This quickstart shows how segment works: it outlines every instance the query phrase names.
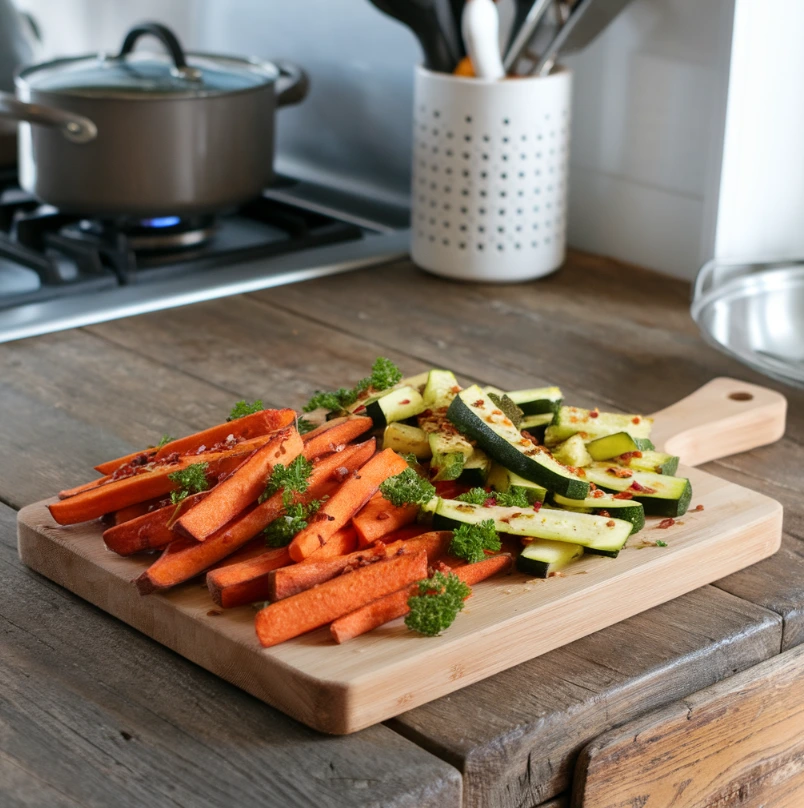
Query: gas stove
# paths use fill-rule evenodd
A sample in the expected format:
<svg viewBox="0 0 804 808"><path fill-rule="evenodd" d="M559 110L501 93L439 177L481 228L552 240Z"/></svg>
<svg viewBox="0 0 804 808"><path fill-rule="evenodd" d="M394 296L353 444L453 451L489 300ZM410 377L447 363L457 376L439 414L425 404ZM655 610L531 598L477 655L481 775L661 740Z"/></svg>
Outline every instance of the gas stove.
<svg viewBox="0 0 804 808"><path fill-rule="evenodd" d="M0 342L21 338L348 271L401 258L408 251L407 210L353 197L307 182L284 178L247 205L220 215L185 219L169 216L146 220L92 220L66 214L40 203L18 188L13 172L0 173Z"/></svg>

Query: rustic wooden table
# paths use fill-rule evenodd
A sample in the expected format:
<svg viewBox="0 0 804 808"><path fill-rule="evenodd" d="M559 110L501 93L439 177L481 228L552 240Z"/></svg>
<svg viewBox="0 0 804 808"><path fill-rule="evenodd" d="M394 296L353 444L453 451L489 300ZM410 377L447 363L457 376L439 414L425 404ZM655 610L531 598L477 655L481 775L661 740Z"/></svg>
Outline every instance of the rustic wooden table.
<svg viewBox="0 0 804 808"><path fill-rule="evenodd" d="M3 805L48 806L166 805L475 806L486 808L569 804L576 762L574 805L603 805L595 779L614 761L625 780L642 766L633 743L647 727L657 732L680 713L706 715L725 700L738 712L743 694L800 680L804 625L804 394L771 383L704 345L688 315L688 285L603 259L574 253L561 273L538 283L513 286L459 285L428 276L404 263L37 338L0 346L0 616L3 622L0 782ZM412 374L434 364L448 366L465 378L510 389L555 382L578 404L654 411L687 394L716 375L729 375L782 389L791 401L787 435L778 444L707 465L707 470L781 500L787 511L782 549L772 559L354 736L335 738L318 735L193 665L21 566L14 549L14 509L84 481L92 464L152 442L163 433L181 434L216 422L238 397L297 407L315 390L362 377L377 354L387 355ZM791 793L801 774L788 742L764 760L760 779L750 755L728 774L729 794L754 794L761 780ZM712 765L724 769L714 743ZM672 761L680 740L662 754Z"/></svg>

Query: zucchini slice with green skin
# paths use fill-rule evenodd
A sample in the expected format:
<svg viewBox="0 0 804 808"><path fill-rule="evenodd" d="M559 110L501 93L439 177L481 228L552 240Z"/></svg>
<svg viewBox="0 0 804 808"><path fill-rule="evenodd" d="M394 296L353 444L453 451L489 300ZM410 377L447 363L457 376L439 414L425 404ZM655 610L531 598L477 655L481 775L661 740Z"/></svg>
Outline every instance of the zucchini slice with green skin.
<svg viewBox="0 0 804 808"><path fill-rule="evenodd" d="M452 400L459 391L460 387L453 373L447 370L433 369L429 373L422 395L424 400L425 408L436 409L449 406Z"/></svg>
<svg viewBox="0 0 804 808"><path fill-rule="evenodd" d="M627 415L589 410L573 407L561 406L555 416L553 423L547 430L546 439L556 442L562 441L577 433L581 433L585 440L591 440L620 432L626 432L634 438L649 438L654 419L640 415Z"/></svg>
<svg viewBox="0 0 804 808"><path fill-rule="evenodd" d="M428 460L432 455L428 437L424 431L420 428L399 422L395 422L388 425L384 431L382 449L390 448L401 454L412 454L421 460Z"/></svg>
<svg viewBox="0 0 804 808"><path fill-rule="evenodd" d="M552 450L554 458L565 465L577 468L585 467L594 461L587 450L582 438L576 434L557 446Z"/></svg>
<svg viewBox="0 0 804 808"><path fill-rule="evenodd" d="M643 471L648 471L671 476L677 473L680 458L663 452L649 451L643 451L641 457L634 457L628 458L626 463L622 459L618 459L618 463L632 469Z"/></svg>
<svg viewBox="0 0 804 808"><path fill-rule="evenodd" d="M422 396L413 386L406 386L380 396L366 405L366 415L372 418L375 426L383 427L392 422L403 421L422 412L425 408Z"/></svg>
<svg viewBox="0 0 804 808"><path fill-rule="evenodd" d="M522 493L530 504L537 502L544 502L548 491L544 487L511 472L497 463L493 463L486 483L494 490L501 492Z"/></svg>
<svg viewBox="0 0 804 808"><path fill-rule="evenodd" d="M626 432L619 432L595 439L586 444L587 451L593 460L598 461L608 460L630 452L639 451L636 443L631 435Z"/></svg>
<svg viewBox="0 0 804 808"><path fill-rule="evenodd" d="M596 463L584 469L587 479L602 489L617 492L627 491L633 495L633 499L642 503L646 514L667 517L678 517L687 512L692 496L692 489L690 481L684 478L616 467L609 463ZM619 473L630 472L630 477L617 476L612 469Z"/></svg>
<svg viewBox="0 0 804 808"><path fill-rule="evenodd" d="M633 438L636 444L639 451L655 451L655 446L652 441L648 438Z"/></svg>
<svg viewBox="0 0 804 808"><path fill-rule="evenodd" d="M582 501L572 500L554 494L551 499L557 505L569 508L576 508L581 507L590 508L592 513L598 514L602 510L617 518L632 522L632 533L638 532L644 528L645 522L645 512L642 503L632 499L630 500L617 499L611 496L597 497L589 497Z"/></svg>
<svg viewBox="0 0 804 808"><path fill-rule="evenodd" d="M433 482L457 480L462 475L466 459L465 455L459 452L452 452L448 453L434 452L431 457L430 464L431 478Z"/></svg>
<svg viewBox="0 0 804 808"><path fill-rule="evenodd" d="M561 405L563 398L560 388L553 386L508 392L507 395L518 405L525 415L531 415L557 412Z"/></svg>
<svg viewBox="0 0 804 808"><path fill-rule="evenodd" d="M553 572L559 571L583 555L583 547L569 543L544 540L534 540L526 545L517 558L516 567L518 571L535 577L546 578Z"/></svg>
<svg viewBox="0 0 804 808"><path fill-rule="evenodd" d="M562 510L542 508L538 510L498 506L486 507L454 500L434 498L423 508L433 513L433 529L451 529L460 524L476 524L484 520L491 519L497 532L519 536L565 542L582 546L591 552L615 557L625 544L631 533L632 524L624 520Z"/></svg>
<svg viewBox="0 0 804 808"><path fill-rule="evenodd" d="M548 426L552 421L554 417L554 413L542 413L540 414L534 414L525 416L519 424L519 428L531 431L539 428Z"/></svg>
<svg viewBox="0 0 804 808"><path fill-rule="evenodd" d="M476 448L470 457L466 459L458 480L462 483L471 487L483 487L486 485L488 476L491 468L491 459L481 450Z"/></svg>
<svg viewBox="0 0 804 808"><path fill-rule="evenodd" d="M560 464L542 447L535 445L521 434L512 423L477 385L473 385L457 395L448 409L447 417L461 433L471 438L494 460L520 476L533 481L551 491L573 499L584 499L589 493L589 483Z"/></svg>

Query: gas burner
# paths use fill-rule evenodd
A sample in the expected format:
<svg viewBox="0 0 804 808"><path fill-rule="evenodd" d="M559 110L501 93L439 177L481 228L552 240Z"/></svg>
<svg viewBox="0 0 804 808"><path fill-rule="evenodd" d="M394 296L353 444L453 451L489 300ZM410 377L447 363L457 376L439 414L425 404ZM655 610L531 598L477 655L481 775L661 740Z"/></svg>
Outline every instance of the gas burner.
<svg viewBox="0 0 804 808"><path fill-rule="evenodd" d="M217 222L214 216L209 215L182 218L177 216L165 216L146 219L81 220L76 227L83 233L91 237L100 239L110 244L119 244L123 238L127 248L136 252L169 251L197 247L210 241L218 230ZM73 234L76 229L74 225L67 229L69 234Z"/></svg>

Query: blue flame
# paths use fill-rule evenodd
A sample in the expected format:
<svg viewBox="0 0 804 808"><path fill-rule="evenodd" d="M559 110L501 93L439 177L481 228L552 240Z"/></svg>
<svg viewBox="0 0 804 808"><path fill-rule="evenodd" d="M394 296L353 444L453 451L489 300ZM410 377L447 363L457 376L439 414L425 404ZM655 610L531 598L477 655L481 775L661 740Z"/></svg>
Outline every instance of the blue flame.
<svg viewBox="0 0 804 808"><path fill-rule="evenodd" d="M179 216L165 216L163 217L159 217L142 220L141 225L145 227L158 228L166 228L175 226L179 224L181 220Z"/></svg>

